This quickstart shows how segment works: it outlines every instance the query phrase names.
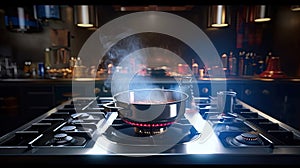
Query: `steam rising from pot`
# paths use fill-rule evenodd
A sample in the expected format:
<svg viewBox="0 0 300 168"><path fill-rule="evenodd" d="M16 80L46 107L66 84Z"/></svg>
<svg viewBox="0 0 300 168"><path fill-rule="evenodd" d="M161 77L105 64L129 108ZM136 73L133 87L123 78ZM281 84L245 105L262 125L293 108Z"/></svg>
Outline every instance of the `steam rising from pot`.
<svg viewBox="0 0 300 168"><path fill-rule="evenodd" d="M180 62L184 62L184 60L180 57L174 53L168 50L160 48L154 47L149 48L144 48L133 52L123 58L118 65L122 67L128 67L129 70L127 74L121 73L119 72L115 72L112 77L111 90L113 95L120 92L133 89L150 88L155 88L160 86L155 85L155 79L151 78L144 77L139 75L139 71L141 71L144 66L149 67L157 67L164 66L175 67Z"/></svg>

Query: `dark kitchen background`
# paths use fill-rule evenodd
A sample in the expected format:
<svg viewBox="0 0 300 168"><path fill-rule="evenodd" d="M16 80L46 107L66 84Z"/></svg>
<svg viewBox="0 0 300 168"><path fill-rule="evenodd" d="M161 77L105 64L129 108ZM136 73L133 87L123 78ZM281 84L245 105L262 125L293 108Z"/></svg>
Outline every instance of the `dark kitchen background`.
<svg viewBox="0 0 300 168"><path fill-rule="evenodd" d="M144 5L138 6L130 5L126 6L118 5L92 5L97 8L96 13L98 24L93 28L83 28L75 25L74 15L75 5L55 5L58 9L52 18L35 18L32 5L0 7L0 42L1 76L0 83L1 91L0 95L1 107L0 131L1 135L6 133L42 114L66 100L72 96L72 79L70 71L74 65L69 61L74 58L77 66L83 66L85 62L80 62L78 55L81 48L85 42L98 28L112 20L135 11L158 10L167 11L187 19L199 27L209 38L221 57L224 53L229 57L231 51L236 59L243 53L257 61L255 67L260 63L263 68L247 73L228 74L228 88L237 92L240 99L276 118L283 121L297 129L300 129L300 110L297 104L300 100L300 54L300 11L292 11L291 7L296 4L268 5L271 21L258 23L251 20L249 11L253 5L244 5L232 4L226 5L229 13L229 23L228 27L215 28L208 26L210 5L202 5L177 5L177 9L170 4L168 9L157 5ZM144 45L161 47L173 51L182 57L191 69L194 62L198 63L199 69L208 70L203 63L194 56L194 52L179 41L153 33L137 34ZM106 56L99 67L84 67L89 74L92 70L98 71L99 95L109 95L104 81L110 71L105 59L110 59ZM266 59L272 56L280 57L280 70L286 75L282 78L270 77L266 78L259 76L267 67ZM25 30L19 30L7 22L13 17L17 17L17 7L22 7L32 24ZM215 80L213 76L208 77L202 76L196 76L199 81L199 93L205 95L212 94L209 83ZM59 63L47 70L47 57L50 59L58 54L68 60L63 63ZM41 75L38 69L39 62L45 65L45 73ZM159 43L159 38L163 39L166 45ZM109 60L115 65L114 60ZM167 63L173 60L166 60ZM79 78L83 74L79 73Z"/></svg>

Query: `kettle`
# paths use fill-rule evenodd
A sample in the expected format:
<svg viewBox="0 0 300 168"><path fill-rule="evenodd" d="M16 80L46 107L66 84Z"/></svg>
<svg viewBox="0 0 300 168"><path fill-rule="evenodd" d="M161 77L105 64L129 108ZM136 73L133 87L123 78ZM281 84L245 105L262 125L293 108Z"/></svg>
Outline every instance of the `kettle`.
<svg viewBox="0 0 300 168"><path fill-rule="evenodd" d="M48 64L51 64L51 68L59 69L62 68L68 68L69 66L70 55L70 51L69 48L65 47L50 47L50 59L48 59L50 63Z"/></svg>

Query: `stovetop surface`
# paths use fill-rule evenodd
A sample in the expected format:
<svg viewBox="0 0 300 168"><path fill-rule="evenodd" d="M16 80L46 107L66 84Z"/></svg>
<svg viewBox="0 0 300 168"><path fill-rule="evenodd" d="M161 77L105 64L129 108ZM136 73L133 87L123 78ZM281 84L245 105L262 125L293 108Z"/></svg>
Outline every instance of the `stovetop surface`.
<svg viewBox="0 0 300 168"><path fill-rule="evenodd" d="M65 156L95 155L108 156L180 156L203 155L220 155L224 156L229 155L240 156L291 156L294 158L300 158L300 133L295 129L271 117L239 100L236 101L234 113L224 115L216 110L215 98L210 97L195 98L197 110L187 109L184 116L160 133L152 135L137 135L134 127L125 122L119 117L118 112L105 112L103 105L112 101L112 97L96 97L92 98L82 97L78 97L63 103L45 114L35 119L12 132L5 135L0 138L0 156L33 156L37 155L58 156L64 155Z"/></svg>

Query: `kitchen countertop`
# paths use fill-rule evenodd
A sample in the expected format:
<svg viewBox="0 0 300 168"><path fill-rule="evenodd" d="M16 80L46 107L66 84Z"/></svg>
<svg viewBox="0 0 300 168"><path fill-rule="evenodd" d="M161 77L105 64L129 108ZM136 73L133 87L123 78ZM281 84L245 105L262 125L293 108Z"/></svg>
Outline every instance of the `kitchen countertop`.
<svg viewBox="0 0 300 168"><path fill-rule="evenodd" d="M0 79L0 83L16 83L20 82L24 83L31 82L52 82L50 83L63 82L82 81L82 82L97 81L102 82L100 81L105 81L112 78L106 77L99 77L95 78L91 77L88 77L84 78L12 78ZM224 81L224 80L232 82L256 81L271 82L300 82L300 78L299 77L279 78L278 79L274 78L263 78L252 76L247 76L245 77L229 77L223 78L219 77L213 78L195 78L198 82L215 81ZM174 82L174 79L179 77L155 77L155 78L140 76L143 78L150 79L154 79L155 81L162 82Z"/></svg>

